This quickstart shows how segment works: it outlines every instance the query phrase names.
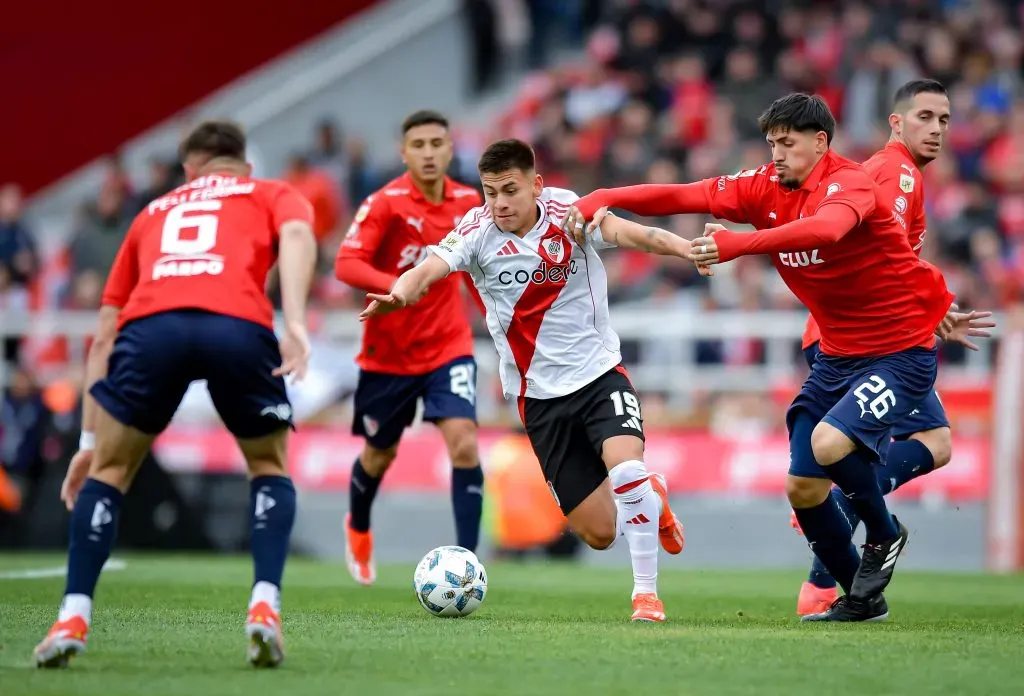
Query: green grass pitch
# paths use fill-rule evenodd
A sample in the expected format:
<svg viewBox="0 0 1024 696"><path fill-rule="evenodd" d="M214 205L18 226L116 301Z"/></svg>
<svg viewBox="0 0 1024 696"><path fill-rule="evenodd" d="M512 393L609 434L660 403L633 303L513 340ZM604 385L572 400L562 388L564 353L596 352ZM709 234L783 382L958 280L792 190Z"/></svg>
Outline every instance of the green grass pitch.
<svg viewBox="0 0 1024 696"><path fill-rule="evenodd" d="M584 566L489 564L490 588L484 605L470 618L438 619L423 612L411 591L412 564L382 568L376 587L355 587L342 566L301 560L291 562L286 573L283 616L288 657L280 670L256 672L246 666L243 623L250 579L250 562L244 557L129 556L124 570L105 573L99 588L88 652L66 670L40 671L31 666L31 650L53 621L63 584L62 578L0 579L0 695L193 696L199 694L371 695L644 694L794 696L1024 694L1024 577L898 573L887 595L892 613L889 623L869 625L800 625L793 613L801 572L662 571L659 588L670 620L663 625L629 624L630 569L597 569ZM17 568L59 567L63 558L0 554L0 575Z"/></svg>

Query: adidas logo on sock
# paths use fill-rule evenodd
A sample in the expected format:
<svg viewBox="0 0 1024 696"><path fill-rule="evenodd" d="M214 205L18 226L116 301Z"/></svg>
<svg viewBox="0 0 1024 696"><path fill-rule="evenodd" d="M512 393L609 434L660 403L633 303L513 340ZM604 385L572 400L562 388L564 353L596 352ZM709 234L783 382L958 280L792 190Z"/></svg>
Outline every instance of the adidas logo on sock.
<svg viewBox="0 0 1024 696"><path fill-rule="evenodd" d="M640 514L625 522L628 524L645 524L651 522L644 514Z"/></svg>

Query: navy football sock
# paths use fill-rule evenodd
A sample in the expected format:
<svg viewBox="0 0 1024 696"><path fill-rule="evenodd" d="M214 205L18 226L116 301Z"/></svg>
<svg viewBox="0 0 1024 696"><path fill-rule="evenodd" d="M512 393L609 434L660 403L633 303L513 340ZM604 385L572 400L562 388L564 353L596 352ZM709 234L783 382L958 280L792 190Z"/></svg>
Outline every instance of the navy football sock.
<svg viewBox="0 0 1024 696"><path fill-rule="evenodd" d="M123 495L119 489L89 477L83 486L76 500L71 516L67 578L65 594L93 596L101 571L111 552L116 535L118 517Z"/></svg>
<svg viewBox="0 0 1024 696"><path fill-rule="evenodd" d="M875 466L866 460L858 451L854 451L836 463L823 467L833 482L837 485L848 500L850 506L865 525L867 543L876 544L893 539L899 533L892 515L888 510L881 490L876 479Z"/></svg>
<svg viewBox="0 0 1024 696"><path fill-rule="evenodd" d="M816 587L823 589L827 589L834 588L837 584L835 578L830 574L822 561L814 554L812 562L811 569L808 576L808 582Z"/></svg>
<svg viewBox="0 0 1024 696"><path fill-rule="evenodd" d="M471 469L452 468L451 493L458 545L475 552L478 543L483 504L483 468L479 465Z"/></svg>
<svg viewBox="0 0 1024 696"><path fill-rule="evenodd" d="M259 476L250 481L251 538L250 542L254 565L254 583L266 582L280 588L292 529L296 514L296 492L291 479L283 476Z"/></svg>
<svg viewBox="0 0 1024 696"><path fill-rule="evenodd" d="M855 532L860 523L860 518L853 508L849 499L843 494L842 490L834 486L829 493L835 501L840 510L847 519L853 532ZM881 467L874 467L876 471Z"/></svg>
<svg viewBox="0 0 1024 696"><path fill-rule="evenodd" d="M934 457L928 448L918 440L909 439L904 441L893 442L890 446L885 465L876 467L876 473L879 485L884 495L890 493L909 481L928 473L934 469Z"/></svg>
<svg viewBox="0 0 1024 696"><path fill-rule="evenodd" d="M350 483L350 505L349 510L350 516L349 525L354 531L367 532L370 528L370 515L373 502L382 479L370 476L363 467L359 458L354 461Z"/></svg>
<svg viewBox="0 0 1024 696"><path fill-rule="evenodd" d="M852 542L852 529L833 499L830 495L821 505L810 508L795 509L796 516L812 550L830 574L848 594L860 563L860 559L856 547Z"/></svg>

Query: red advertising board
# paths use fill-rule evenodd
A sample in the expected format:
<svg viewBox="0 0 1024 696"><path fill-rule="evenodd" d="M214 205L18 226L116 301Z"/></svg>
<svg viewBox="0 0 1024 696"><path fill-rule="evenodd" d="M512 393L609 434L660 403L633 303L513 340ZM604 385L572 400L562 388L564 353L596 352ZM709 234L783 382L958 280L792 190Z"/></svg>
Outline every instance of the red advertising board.
<svg viewBox="0 0 1024 696"><path fill-rule="evenodd" d="M702 433L650 431L645 456L649 469L666 473L673 493L783 496L789 458L788 441L780 435L748 440L725 439ZM342 431L302 428L293 436L290 453L291 472L298 486L318 490L346 490L352 462L362 449L362 440ZM954 437L952 462L948 466L900 489L895 495L906 499L932 495L953 501L977 501L987 498L990 444L985 437ZM219 429L194 431L172 428L157 440L155 452L160 463L168 469L181 471L244 472L244 463L231 436ZM438 493L449 491L450 467L442 438L431 426L406 433L397 457L383 484L386 489ZM486 468L489 451L507 432L486 430L480 434L481 455Z"/></svg>

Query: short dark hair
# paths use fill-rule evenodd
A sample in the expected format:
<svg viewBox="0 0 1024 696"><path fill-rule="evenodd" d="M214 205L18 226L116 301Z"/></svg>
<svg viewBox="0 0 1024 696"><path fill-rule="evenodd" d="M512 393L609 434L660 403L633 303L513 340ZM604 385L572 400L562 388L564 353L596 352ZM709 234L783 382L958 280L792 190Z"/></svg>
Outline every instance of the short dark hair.
<svg viewBox="0 0 1024 696"><path fill-rule="evenodd" d="M405 118L402 124L402 131L403 137L411 129L419 126L435 124L447 129L449 125L448 119L438 111L426 109L416 111Z"/></svg>
<svg viewBox="0 0 1024 696"><path fill-rule="evenodd" d="M536 164L535 154L533 148L525 142L517 139L507 139L497 141L489 145L478 160L478 169L479 173L497 174L514 169L526 172L534 169Z"/></svg>
<svg viewBox="0 0 1024 696"><path fill-rule="evenodd" d="M944 85L937 80L931 79L918 79L907 82L896 91L893 102L893 107L896 112L908 107L911 100L917 95L923 93L932 93L936 94L947 95L947 91Z"/></svg>
<svg viewBox="0 0 1024 696"><path fill-rule="evenodd" d="M758 118L758 125L762 133L766 135L775 129L781 129L802 132L826 132L827 143L831 143L836 127L836 121L827 104L820 96L801 93L793 93L775 100Z"/></svg>
<svg viewBox="0 0 1024 696"><path fill-rule="evenodd" d="M237 123L226 120L208 120L197 125L182 142L179 148L179 155L182 162L193 154L206 154L210 159L219 158L229 158L245 161L246 155L246 138L242 127Z"/></svg>

